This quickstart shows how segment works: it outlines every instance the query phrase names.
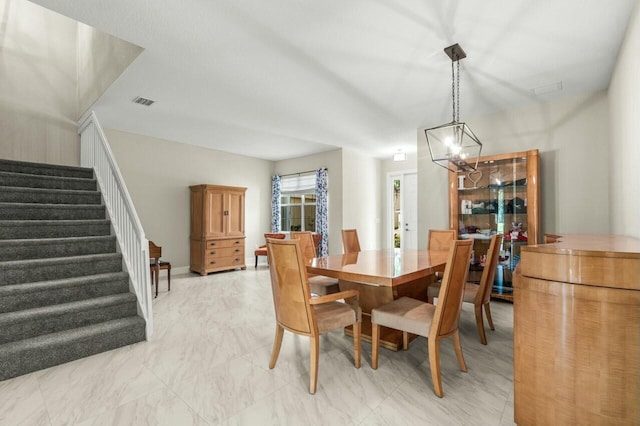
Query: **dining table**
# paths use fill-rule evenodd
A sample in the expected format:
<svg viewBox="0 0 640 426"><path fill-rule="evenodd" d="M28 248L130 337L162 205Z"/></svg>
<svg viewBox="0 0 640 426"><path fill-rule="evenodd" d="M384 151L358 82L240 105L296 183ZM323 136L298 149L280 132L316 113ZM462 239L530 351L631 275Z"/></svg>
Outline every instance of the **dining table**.
<svg viewBox="0 0 640 426"><path fill-rule="evenodd" d="M410 249L380 249L363 251L339 255L334 255L314 258L307 267L307 272L339 279L340 291L354 289L359 291L359 304L362 311L362 339L371 342L371 310L404 296L428 302L427 288L435 281L435 273L444 271L448 252ZM397 350L403 346L402 331L381 327L380 334L380 345L391 350ZM346 328L345 333L352 335L351 328ZM410 341L417 336L409 335Z"/></svg>

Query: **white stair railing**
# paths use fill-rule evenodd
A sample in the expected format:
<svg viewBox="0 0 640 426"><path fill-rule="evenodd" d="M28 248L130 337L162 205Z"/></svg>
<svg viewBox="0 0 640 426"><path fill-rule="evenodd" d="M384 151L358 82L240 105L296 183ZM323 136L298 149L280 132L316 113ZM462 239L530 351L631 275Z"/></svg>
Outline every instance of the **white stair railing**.
<svg viewBox="0 0 640 426"><path fill-rule="evenodd" d="M138 312L146 322L146 339L150 338L153 332L152 299L151 295L148 240L147 240L128 191L107 140L94 112L92 112L79 122L79 133L81 137L81 167L93 168L120 247L127 271L130 277L130 282L138 301Z"/></svg>

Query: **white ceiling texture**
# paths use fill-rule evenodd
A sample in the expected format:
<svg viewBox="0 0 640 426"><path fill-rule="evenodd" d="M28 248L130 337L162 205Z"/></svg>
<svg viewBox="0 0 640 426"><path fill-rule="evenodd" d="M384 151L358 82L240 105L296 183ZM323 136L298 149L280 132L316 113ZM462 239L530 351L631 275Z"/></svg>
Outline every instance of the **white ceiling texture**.
<svg viewBox="0 0 640 426"><path fill-rule="evenodd" d="M41 5L146 49L94 105L103 127L110 128L271 160L281 160L343 147L367 152L376 157L388 158L399 149L415 151L416 129L451 121L451 62L442 49L459 42L468 55L461 63L461 122L474 116L559 97L593 92L607 87L631 12L637 0L194 0L82 0L32 0ZM149 108L131 102L136 95L157 101ZM548 92L560 82L563 89Z"/></svg>

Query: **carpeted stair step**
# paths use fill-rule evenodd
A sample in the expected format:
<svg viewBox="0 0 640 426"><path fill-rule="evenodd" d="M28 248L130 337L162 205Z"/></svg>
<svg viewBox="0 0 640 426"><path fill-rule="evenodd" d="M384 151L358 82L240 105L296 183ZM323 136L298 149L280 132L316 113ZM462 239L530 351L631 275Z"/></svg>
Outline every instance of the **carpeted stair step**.
<svg viewBox="0 0 640 426"><path fill-rule="evenodd" d="M96 254L83 256L43 259L20 260L0 262L0 286L7 285L60 279L116 272L122 272L122 258L120 253L110 253L108 254Z"/></svg>
<svg viewBox="0 0 640 426"><path fill-rule="evenodd" d="M0 202L19 203L63 204L101 204L101 194L96 191L70 190L32 188L0 186Z"/></svg>
<svg viewBox="0 0 640 426"><path fill-rule="evenodd" d="M75 220L98 219L105 219L106 215L104 205L99 205L93 204L89 205L77 204L46 204L24 203L0 203L0 220Z"/></svg>
<svg viewBox="0 0 640 426"><path fill-rule="evenodd" d="M72 237L66 238L0 240L0 261L36 259L63 257L104 253L116 253L116 237L108 235L106 236Z"/></svg>
<svg viewBox="0 0 640 426"><path fill-rule="evenodd" d="M17 239L52 238L78 237L87 236L99 236L110 235L111 229L109 220L104 219L102 220L0 220L0 240Z"/></svg>
<svg viewBox="0 0 640 426"><path fill-rule="evenodd" d="M30 174L0 171L0 186L21 187L57 189L74 190L82 190L97 191L96 179L53 176Z"/></svg>
<svg viewBox="0 0 640 426"><path fill-rule="evenodd" d="M93 170L89 168L38 163L25 162L19 161L0 159L0 171L19 173L54 176L73 177L80 178L93 179Z"/></svg>
<svg viewBox="0 0 640 426"><path fill-rule="evenodd" d="M143 319L137 316L133 316L75 329L41 336L30 339L14 342L0 346L0 381L49 367L135 343L145 339L145 323Z"/></svg>
<svg viewBox="0 0 640 426"><path fill-rule="evenodd" d="M135 315L137 314L137 299L133 293L123 293L62 304L54 305L19 311L0 314L0 345L16 341L28 339L38 336L86 326Z"/></svg>
<svg viewBox="0 0 640 426"><path fill-rule="evenodd" d="M122 293L127 293L129 289L129 275L125 272L111 273L47 281L0 286L0 313L12 312L59 304Z"/></svg>

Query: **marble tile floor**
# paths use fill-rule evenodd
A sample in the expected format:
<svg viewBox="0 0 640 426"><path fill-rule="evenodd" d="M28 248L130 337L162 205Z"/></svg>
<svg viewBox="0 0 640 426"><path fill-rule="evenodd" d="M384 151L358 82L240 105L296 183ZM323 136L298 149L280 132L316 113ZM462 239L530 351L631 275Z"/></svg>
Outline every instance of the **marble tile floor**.
<svg viewBox="0 0 640 426"><path fill-rule="evenodd" d="M413 342L409 350L397 352L381 349L378 371L371 370L371 344L363 343L362 369L354 369L352 341L339 330L322 336L320 344L319 383L316 395L308 394L309 343L307 338L286 333L276 369L268 369L275 325L268 269L263 264L256 269L220 273L202 277L193 274L173 277L172 292L161 280L159 297L154 300L155 333L151 340L0 382L0 425L245 425L513 425L513 306L505 302L491 302L496 331L488 331L489 344L484 346L479 343L472 307L465 304L461 319L462 346L468 368L467 374L459 371L449 338L441 346L441 367L445 396L441 399L434 395L430 376L426 339L420 338Z"/></svg>

